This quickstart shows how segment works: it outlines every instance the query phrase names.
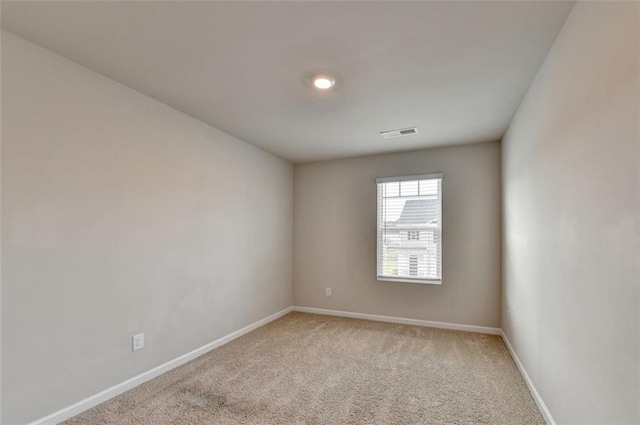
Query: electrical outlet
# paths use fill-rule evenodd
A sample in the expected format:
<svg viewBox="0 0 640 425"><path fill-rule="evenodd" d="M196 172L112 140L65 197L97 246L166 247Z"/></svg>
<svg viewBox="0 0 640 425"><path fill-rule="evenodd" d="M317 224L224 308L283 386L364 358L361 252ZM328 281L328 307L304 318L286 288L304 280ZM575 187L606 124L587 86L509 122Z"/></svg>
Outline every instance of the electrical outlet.
<svg viewBox="0 0 640 425"><path fill-rule="evenodd" d="M132 336L132 351L135 351L144 348L144 333L142 333Z"/></svg>
<svg viewBox="0 0 640 425"><path fill-rule="evenodd" d="M326 296L332 296L332 289L330 288L326 288Z"/></svg>

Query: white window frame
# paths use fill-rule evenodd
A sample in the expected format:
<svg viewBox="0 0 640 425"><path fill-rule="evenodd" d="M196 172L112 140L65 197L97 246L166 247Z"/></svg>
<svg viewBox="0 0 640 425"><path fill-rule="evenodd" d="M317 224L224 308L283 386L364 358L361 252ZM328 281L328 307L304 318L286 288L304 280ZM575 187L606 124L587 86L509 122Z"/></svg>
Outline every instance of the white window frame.
<svg viewBox="0 0 640 425"><path fill-rule="evenodd" d="M426 174L378 178L376 180L376 214L377 218L376 239L376 273L378 281L400 282L437 285L441 285L443 280L443 223L444 221L442 212L443 200L443 173L429 173ZM422 180L428 180L431 179L440 179L439 193L440 197L440 230L439 234L440 240L440 279L413 278L404 276L400 277L388 276L379 274L381 258L380 236L379 233L381 228L380 219L381 215L379 210L380 202L378 195L378 184L383 183Z"/></svg>

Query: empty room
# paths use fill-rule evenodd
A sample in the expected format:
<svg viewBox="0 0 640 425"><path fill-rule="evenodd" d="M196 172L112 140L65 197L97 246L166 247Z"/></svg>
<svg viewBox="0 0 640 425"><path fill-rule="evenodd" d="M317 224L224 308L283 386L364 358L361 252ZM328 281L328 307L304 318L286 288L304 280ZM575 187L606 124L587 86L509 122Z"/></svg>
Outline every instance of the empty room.
<svg viewBox="0 0 640 425"><path fill-rule="evenodd" d="M623 425L640 424L640 1L553 1L1 1L0 112L1 119L0 422L4 425L326 425L340 424L377 425Z"/></svg>

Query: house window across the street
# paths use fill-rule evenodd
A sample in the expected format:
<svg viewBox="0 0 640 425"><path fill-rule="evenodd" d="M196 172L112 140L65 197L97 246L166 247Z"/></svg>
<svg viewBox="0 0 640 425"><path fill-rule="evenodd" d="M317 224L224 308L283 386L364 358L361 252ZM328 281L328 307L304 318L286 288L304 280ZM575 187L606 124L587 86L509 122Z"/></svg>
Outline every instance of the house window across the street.
<svg viewBox="0 0 640 425"><path fill-rule="evenodd" d="M418 275L418 255L412 254L411 254L409 258L409 276L413 277L417 277Z"/></svg>
<svg viewBox="0 0 640 425"><path fill-rule="evenodd" d="M441 271L442 267L442 174L427 174L417 176L395 177L377 179L377 218L377 280L399 281L440 284L442 279Z"/></svg>

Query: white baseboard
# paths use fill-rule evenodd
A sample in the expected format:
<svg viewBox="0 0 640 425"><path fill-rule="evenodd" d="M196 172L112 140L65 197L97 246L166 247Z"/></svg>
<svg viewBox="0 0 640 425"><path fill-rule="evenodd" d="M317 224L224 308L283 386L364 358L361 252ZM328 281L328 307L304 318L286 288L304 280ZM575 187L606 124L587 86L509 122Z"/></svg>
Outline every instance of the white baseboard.
<svg viewBox="0 0 640 425"><path fill-rule="evenodd" d="M72 405L32 422L30 425L47 425L56 424L79 414L91 408L175 368L184 364L204 354L283 316L292 311L293 307L289 307L225 336L181 356L165 363L123 382L91 396Z"/></svg>
<svg viewBox="0 0 640 425"><path fill-rule="evenodd" d="M498 328L414 319L385 316L308 307L293 306L289 307L192 351L123 382L33 422L29 425L53 425L66 420L156 377L188 362L204 354L283 316L292 311L385 322L472 332L496 335L500 335L508 349L527 385L540 411L548 425L556 425L556 423L519 359L504 332Z"/></svg>
<svg viewBox="0 0 640 425"><path fill-rule="evenodd" d="M498 328L470 325L442 322L414 319L394 317L370 314L341 311L317 308L294 306L293 309L295 311L309 313L352 318L376 321L419 326L456 330L495 335L502 335L502 330Z"/></svg>
<svg viewBox="0 0 640 425"><path fill-rule="evenodd" d="M550 412L539 393L513 348L505 333L501 329L501 335L504 342L514 361L525 381L540 412L548 425L557 425Z"/></svg>

